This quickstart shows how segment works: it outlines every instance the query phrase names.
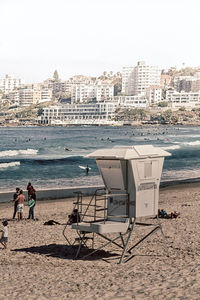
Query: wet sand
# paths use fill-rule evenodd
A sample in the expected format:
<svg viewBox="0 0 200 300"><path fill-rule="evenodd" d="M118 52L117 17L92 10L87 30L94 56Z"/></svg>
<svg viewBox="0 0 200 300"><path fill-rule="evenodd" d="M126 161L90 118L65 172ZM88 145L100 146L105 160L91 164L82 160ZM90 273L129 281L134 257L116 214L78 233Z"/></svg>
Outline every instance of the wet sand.
<svg viewBox="0 0 200 300"><path fill-rule="evenodd" d="M0 283L0 299L199 299L200 291L200 240L199 236L200 228L200 183L193 183L161 188L159 208L164 208L167 212L176 211L180 212L180 217L176 219L160 219L166 238L169 256L166 256L163 240L159 231L146 241L129 262L119 265L114 254L119 254L118 248L114 246L109 246L84 260L79 259L73 260L74 253L67 243L62 233L64 225L44 226L44 222L52 219L65 224L68 216L72 209L72 200L42 201L37 203L34 214L39 221L25 220L20 221L14 220L9 221L9 241L7 250L0 249L1 278ZM1 221L5 218L10 219L13 212L13 203L8 203L0 204L0 215ZM135 239L145 232L146 228L140 226L135 229ZM66 233L70 239L75 238L75 233L69 229ZM95 241L95 247L101 246L102 241L99 237ZM25 216L27 217L29 207L25 206ZM147 221L156 222L152 219ZM89 250L83 249L84 253Z"/></svg>

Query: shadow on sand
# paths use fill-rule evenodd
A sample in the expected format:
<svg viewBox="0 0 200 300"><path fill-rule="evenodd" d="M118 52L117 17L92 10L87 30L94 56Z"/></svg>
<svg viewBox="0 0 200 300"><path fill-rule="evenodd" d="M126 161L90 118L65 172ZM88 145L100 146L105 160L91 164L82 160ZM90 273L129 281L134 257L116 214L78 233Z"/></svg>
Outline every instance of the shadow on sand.
<svg viewBox="0 0 200 300"><path fill-rule="evenodd" d="M74 259L77 251L78 250L78 246L73 246L54 244L50 244L48 245L44 245L25 248L15 249L14 249L10 251L19 252L26 252L35 254L39 254L52 257L64 259ZM116 253L111 253L107 251L101 250L99 250L93 254L85 259L86 260L97 260L105 258L113 257L119 255ZM82 247L80 257L77 258L77 260L82 260L81 256L82 257L87 254L92 253L93 249L90 249L86 247Z"/></svg>

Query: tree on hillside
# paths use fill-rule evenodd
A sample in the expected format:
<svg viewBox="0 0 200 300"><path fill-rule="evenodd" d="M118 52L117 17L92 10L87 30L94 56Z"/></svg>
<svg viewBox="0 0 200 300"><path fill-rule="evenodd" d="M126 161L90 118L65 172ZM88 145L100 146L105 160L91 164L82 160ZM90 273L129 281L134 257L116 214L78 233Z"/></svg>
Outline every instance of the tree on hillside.
<svg viewBox="0 0 200 300"><path fill-rule="evenodd" d="M161 101L163 102L159 102L158 105L160 107L167 107L168 106L168 102L166 101Z"/></svg>
<svg viewBox="0 0 200 300"><path fill-rule="evenodd" d="M42 115L44 110L42 109L44 108L39 108L37 112L37 116L41 116Z"/></svg>
<svg viewBox="0 0 200 300"><path fill-rule="evenodd" d="M122 83L120 82L118 82L114 84L114 96L116 96L121 92L122 88Z"/></svg>

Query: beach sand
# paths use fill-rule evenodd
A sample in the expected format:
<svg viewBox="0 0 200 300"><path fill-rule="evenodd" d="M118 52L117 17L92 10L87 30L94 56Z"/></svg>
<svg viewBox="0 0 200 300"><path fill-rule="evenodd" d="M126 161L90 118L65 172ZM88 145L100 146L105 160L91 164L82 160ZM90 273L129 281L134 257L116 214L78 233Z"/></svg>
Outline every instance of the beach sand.
<svg viewBox="0 0 200 300"><path fill-rule="evenodd" d="M117 264L118 260L112 255L120 252L115 246L108 246L103 250L84 260L78 259L73 261L73 254L67 245L62 233L64 225L44 226L43 222L53 219L65 225L68 215L72 209L72 200L68 199L56 201L44 201L38 202L34 212L39 221L25 220L19 222L15 220L9 222L9 241L7 250L0 249L0 278L0 299L135 299L200 299L200 240L199 236L200 228L200 183L193 183L161 188L159 207L164 209L168 212L175 211L180 212L180 217L176 219L160 219L166 238L169 256L166 256L163 240L159 231L146 241L131 260L124 264ZM13 211L13 203L0 204L0 218L11 218ZM135 229L137 238L146 228L140 226ZM102 240L98 237L95 243L95 248L102 244ZM66 232L70 239L75 233L70 230ZM25 207L25 216L27 217L29 207ZM152 219L147 221L156 222Z"/></svg>

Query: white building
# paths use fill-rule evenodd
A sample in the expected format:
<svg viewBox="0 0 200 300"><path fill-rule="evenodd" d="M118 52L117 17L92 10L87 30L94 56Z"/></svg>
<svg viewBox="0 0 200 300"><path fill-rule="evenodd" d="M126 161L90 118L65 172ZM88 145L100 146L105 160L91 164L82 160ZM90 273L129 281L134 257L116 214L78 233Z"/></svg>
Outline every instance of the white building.
<svg viewBox="0 0 200 300"><path fill-rule="evenodd" d="M140 96L116 96L115 95L114 100L118 106L125 108L147 108L149 105L147 98L142 95L138 95Z"/></svg>
<svg viewBox="0 0 200 300"><path fill-rule="evenodd" d="M125 95L133 95L134 91L134 84L133 77L134 67L123 67L122 72L122 93Z"/></svg>
<svg viewBox="0 0 200 300"><path fill-rule="evenodd" d="M157 103L162 101L162 88L159 86L158 86L154 85L156 86L151 86L148 88L147 88L146 92L146 96L149 102L149 104L152 104Z"/></svg>
<svg viewBox="0 0 200 300"><path fill-rule="evenodd" d="M161 73L161 69L155 66L151 66L147 65L144 61L137 62L137 66L133 67L124 68L122 74L122 92L126 94L127 95L134 95L145 94L147 89L148 88L153 85L160 85Z"/></svg>
<svg viewBox="0 0 200 300"><path fill-rule="evenodd" d="M192 76L176 76L174 79L174 89L175 87L176 91L180 92L182 91L186 92L190 92L191 91L192 83L193 79L194 81L194 77Z"/></svg>
<svg viewBox="0 0 200 300"><path fill-rule="evenodd" d="M166 93L166 99L169 103L169 107L170 106L173 108L177 108L184 107L188 108L195 107L199 107L200 105L200 92L195 93L191 92L188 93L184 92L180 92L180 93L173 90L168 90Z"/></svg>
<svg viewBox="0 0 200 300"><path fill-rule="evenodd" d="M68 104L55 106L47 107L43 109L43 113L38 119L39 124L100 124L105 122L111 121L115 114L116 106L114 103L104 102L100 102L98 103L74 104Z"/></svg>
<svg viewBox="0 0 200 300"><path fill-rule="evenodd" d="M74 84L72 85L71 96L71 103L80 103L87 102L92 100L96 100L97 102L102 101L108 101L113 98L114 94L114 86L111 84L103 84L99 82L91 84Z"/></svg>
<svg viewBox="0 0 200 300"><path fill-rule="evenodd" d="M33 88L29 87L25 87L27 88L20 88L13 91L8 94L8 97L12 104L17 106L22 107L28 106L42 102L46 102L51 100L52 98L52 91L49 89L44 88L38 89Z"/></svg>
<svg viewBox="0 0 200 300"><path fill-rule="evenodd" d="M24 82L24 80L22 79L13 78L12 76L6 75L5 78L0 78L0 89L3 93L7 94L12 91L19 87L23 86Z"/></svg>

